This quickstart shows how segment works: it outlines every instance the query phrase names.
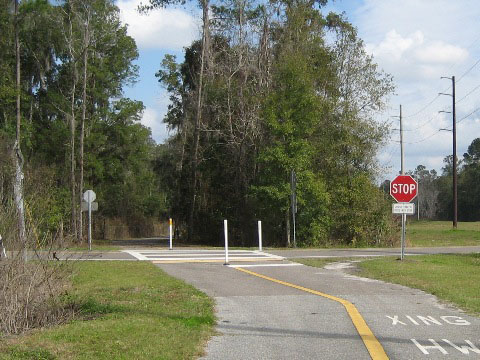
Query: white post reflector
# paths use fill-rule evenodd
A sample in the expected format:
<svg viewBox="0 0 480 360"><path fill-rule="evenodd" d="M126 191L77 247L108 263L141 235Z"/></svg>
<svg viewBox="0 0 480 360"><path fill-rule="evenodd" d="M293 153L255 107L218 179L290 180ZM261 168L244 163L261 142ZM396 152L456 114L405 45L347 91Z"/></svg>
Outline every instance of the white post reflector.
<svg viewBox="0 0 480 360"><path fill-rule="evenodd" d="M225 265L227 265L229 264L228 249L228 227L227 220L224 220L224 228L225 246Z"/></svg>
<svg viewBox="0 0 480 360"><path fill-rule="evenodd" d="M259 251L263 251L262 248L262 222L260 221L258 221L258 231L259 247Z"/></svg>
<svg viewBox="0 0 480 360"><path fill-rule="evenodd" d="M173 241L173 222L171 217L169 220L169 249L172 250L173 248L172 239Z"/></svg>

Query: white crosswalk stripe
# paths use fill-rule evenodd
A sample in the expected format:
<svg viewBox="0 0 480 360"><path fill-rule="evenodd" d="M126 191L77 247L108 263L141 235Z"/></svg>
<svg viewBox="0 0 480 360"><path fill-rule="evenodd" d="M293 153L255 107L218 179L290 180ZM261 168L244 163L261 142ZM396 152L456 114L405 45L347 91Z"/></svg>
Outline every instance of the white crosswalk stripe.
<svg viewBox="0 0 480 360"><path fill-rule="evenodd" d="M174 263L197 262L225 262L225 252L222 250L191 249L186 250L182 249L183 250L121 250L140 260L149 261L156 263ZM281 261L285 259L283 257L258 251L240 250L229 250L229 262L265 261Z"/></svg>

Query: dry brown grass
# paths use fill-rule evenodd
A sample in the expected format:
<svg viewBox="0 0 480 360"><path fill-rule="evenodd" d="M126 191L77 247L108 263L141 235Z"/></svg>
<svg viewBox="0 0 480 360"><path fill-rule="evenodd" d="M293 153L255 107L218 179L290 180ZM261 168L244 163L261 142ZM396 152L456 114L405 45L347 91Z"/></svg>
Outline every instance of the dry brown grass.
<svg viewBox="0 0 480 360"><path fill-rule="evenodd" d="M16 334L34 328L59 323L69 318L72 313L71 309L66 309L61 300L61 296L65 291L68 284L68 279L70 272L69 266L65 263L55 263L40 259L25 262L21 253L14 257L5 259L0 262L0 334Z"/></svg>

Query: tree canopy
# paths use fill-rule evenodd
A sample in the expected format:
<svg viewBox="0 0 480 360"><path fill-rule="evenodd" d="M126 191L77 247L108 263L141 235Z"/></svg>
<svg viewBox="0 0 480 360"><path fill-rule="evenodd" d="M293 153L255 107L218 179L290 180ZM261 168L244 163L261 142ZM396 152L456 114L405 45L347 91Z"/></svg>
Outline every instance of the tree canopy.
<svg viewBox="0 0 480 360"><path fill-rule="evenodd" d="M65 0L52 3L47 0L24 0L20 2L18 20L21 57L21 143L26 165L25 177L27 217L29 207L41 209L42 198L34 195L39 190L34 184L42 184L51 190L42 210L48 220L43 231L54 231L64 222L66 232L75 233L81 228L80 196L87 188L94 188L98 195L101 216L130 218L161 215L167 210L164 197L154 170L154 163L157 147L151 138L150 130L139 123L144 107L142 103L123 97L123 88L136 81L139 71L134 62L139 56L135 40L128 35L126 26L120 22L119 11L112 0ZM13 40L13 2L5 0L0 8L0 67L2 71L0 82L0 136L6 145L1 158L9 159L15 132L15 62ZM8 160L1 164L0 201L6 208L11 200L9 189L12 185Z"/></svg>
<svg viewBox="0 0 480 360"><path fill-rule="evenodd" d="M172 193L174 215L177 220L194 227L195 239L213 244L220 241L219 225L223 218L229 219L233 227L233 241L241 246L254 243L255 220L264 220L267 242L279 245L289 244L292 230L290 173L295 171L297 179L297 232L300 245L323 245L333 242L348 244L357 243L375 243L386 239L389 227L388 202L374 182L377 166L374 155L387 137L386 127L375 120L375 114L382 110L393 86L391 77L381 72L366 53L355 29L340 15L322 13L324 2L296 1L276 1L267 3L223 2L212 4L212 20L208 22L209 42L195 42L185 50L185 60L178 64L173 56L166 55L157 74L159 81L170 93L171 104L165 122L174 132L167 145L174 155L170 159L178 180ZM206 46L205 74L200 83L199 70L201 62L202 46ZM192 147L199 128L198 149ZM200 89L202 106L198 107L196 102ZM194 223L187 220L193 206ZM201 124L195 123L200 110Z"/></svg>

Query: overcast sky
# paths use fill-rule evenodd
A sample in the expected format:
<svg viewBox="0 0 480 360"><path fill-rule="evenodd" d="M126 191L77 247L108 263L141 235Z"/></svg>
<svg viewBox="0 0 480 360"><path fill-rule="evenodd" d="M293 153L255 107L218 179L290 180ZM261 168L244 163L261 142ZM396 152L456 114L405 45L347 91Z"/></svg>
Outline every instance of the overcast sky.
<svg viewBox="0 0 480 360"><path fill-rule="evenodd" d="M394 128L398 128L398 119L391 117L398 114L398 107L402 105L404 118L405 168L410 171L420 164L440 171L445 156L452 154L452 132L438 130L442 128L452 129L452 115L438 111L451 111L452 100L451 96L438 96L439 92L451 93L451 81L439 77L455 75L456 79L457 141L457 156L461 159L471 141L480 135L480 111L474 112L480 105L480 63L480 28L478 24L480 17L480 0L338 0L328 5L327 9L346 13L347 18L357 27L360 37L364 40L366 50L385 71L393 75L397 93L390 98L389 109L378 118L391 121ZM142 122L152 129L153 138L158 142L163 142L168 135L162 119L168 105L168 96L158 84L154 76L165 53L173 53L182 59L182 49L199 36L199 17L192 11L177 9L164 9L155 11L146 16L137 14L136 8L140 0L119 0L117 4L121 10L122 20L129 25L129 34L135 38L140 51L140 81L132 88L126 89L125 95L143 101L146 107ZM386 169L382 178L391 179L400 169L400 157L399 134L394 132L389 144L379 153L379 160Z"/></svg>

